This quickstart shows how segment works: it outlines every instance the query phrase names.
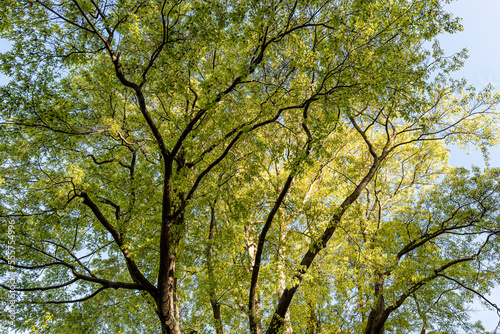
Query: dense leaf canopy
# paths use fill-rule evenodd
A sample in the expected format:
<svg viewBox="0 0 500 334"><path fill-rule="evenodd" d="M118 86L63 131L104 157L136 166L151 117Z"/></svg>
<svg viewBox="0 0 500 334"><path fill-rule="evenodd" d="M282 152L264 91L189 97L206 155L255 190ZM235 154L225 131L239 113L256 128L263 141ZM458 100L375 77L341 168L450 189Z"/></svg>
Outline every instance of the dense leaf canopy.
<svg viewBox="0 0 500 334"><path fill-rule="evenodd" d="M435 39L440 34L461 31L460 21L442 9L447 1L411 0L252 1L248 0L1 0L0 36L13 42L12 50L1 55L1 70L12 79L0 89L0 214L2 221L0 274L17 274L15 290L2 283L1 302L6 308L13 291L17 300L14 328L39 333L366 333L483 333L481 323L471 324L466 307L477 296L494 309L486 294L499 280L500 170L491 167L481 171L450 168L446 142L486 149L497 142L497 96L490 87L478 93L463 80L452 80L449 73L461 67L466 53L446 56ZM15 263L7 259L8 225L15 227Z"/></svg>

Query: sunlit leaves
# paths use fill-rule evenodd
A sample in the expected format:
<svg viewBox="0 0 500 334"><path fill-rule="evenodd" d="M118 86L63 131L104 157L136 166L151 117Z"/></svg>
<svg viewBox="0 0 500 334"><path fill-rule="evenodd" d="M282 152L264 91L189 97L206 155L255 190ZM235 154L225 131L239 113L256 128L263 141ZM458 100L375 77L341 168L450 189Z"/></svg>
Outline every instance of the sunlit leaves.
<svg viewBox="0 0 500 334"><path fill-rule="evenodd" d="M410 332L426 313L435 330L449 330L456 321L469 331L464 303L472 298L471 292L443 275L458 279L462 284L486 293L499 274L496 270L498 175L495 169L472 173L448 168L445 141L485 148L497 142L494 105L500 100L490 87L478 94L463 81L450 80L447 75L461 66L466 55L462 53L447 58L436 42L430 51L425 48L439 33L461 30L459 21L443 10L443 1L183 1L96 1L6 0L0 4L2 16L1 36L14 42L13 50L3 55L1 69L13 80L1 90L1 214L15 218L21 250L19 262L28 267L59 261L67 264L50 265L42 270L22 270L20 285L31 287L56 286L72 279L76 272L112 281L132 283L131 260L154 286L158 280L161 227L171 214L185 219L167 232L177 256L174 276L177 308L174 313L184 331L211 332L215 325L213 303L219 303L224 328L236 332L247 331L249 285L261 231L287 180L294 178L265 235L257 289L260 326L266 326L284 289L298 287L285 325L298 332L361 333L368 324L368 316L384 298L385 307L395 306L385 325L391 332ZM111 288L73 306L39 305L22 309L17 327L48 332L88 333L91 319L102 333L148 333L159 331L157 300L145 292ZM57 301L75 299L93 294L101 285L91 280L81 280L67 288L22 293L23 301ZM321 249L309 267L300 263L305 253ZM407 315L417 310L420 320L410 321ZM325 231L334 229L333 235L322 241ZM100 210L90 207L87 195ZM489 232L491 242L482 244Z"/></svg>

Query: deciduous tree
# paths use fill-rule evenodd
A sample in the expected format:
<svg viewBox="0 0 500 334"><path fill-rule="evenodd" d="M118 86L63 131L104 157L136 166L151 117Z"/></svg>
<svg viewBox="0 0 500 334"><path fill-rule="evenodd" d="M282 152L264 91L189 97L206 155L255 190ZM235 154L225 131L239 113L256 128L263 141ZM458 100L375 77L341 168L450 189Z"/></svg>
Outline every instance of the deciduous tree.
<svg viewBox="0 0 500 334"><path fill-rule="evenodd" d="M2 0L1 36L13 42L13 50L2 55L1 68L12 80L1 88L1 186L0 215L16 225L17 317L15 327L45 333L354 333L457 331L480 332L480 324L470 324L464 308L475 295L496 308L485 296L498 278L499 170L468 171L448 167L446 141L485 148L495 143L497 96L490 87L479 93L462 81L450 80L449 73L459 68L466 54L445 56L434 37L462 29L458 20L442 8L446 1L413 0L337 1ZM9 270L8 260L2 256L2 274ZM4 284L1 298L5 302L9 287ZM2 251L6 249L7 237L2 236Z"/></svg>

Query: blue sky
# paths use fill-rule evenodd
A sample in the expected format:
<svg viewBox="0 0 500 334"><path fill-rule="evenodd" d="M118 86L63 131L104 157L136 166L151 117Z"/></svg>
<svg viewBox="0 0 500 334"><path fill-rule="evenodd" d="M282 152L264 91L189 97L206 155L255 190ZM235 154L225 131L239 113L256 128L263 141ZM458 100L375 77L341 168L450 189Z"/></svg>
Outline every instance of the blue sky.
<svg viewBox="0 0 500 334"><path fill-rule="evenodd" d="M468 49L469 57L461 70L453 75L458 78L465 77L472 84L478 88L483 88L488 84L492 84L496 90L500 90L500 0L458 0L447 6L449 11L462 18L462 23L465 31L452 35L442 36L439 40L448 55L459 51L464 47ZM481 153L472 151L469 156L464 151L450 146L450 163L455 166L463 166L469 168L473 165L485 167ZM486 310L477 302L471 307L477 311L473 316L473 319L481 320L488 331L493 331L498 323L496 312ZM492 167L500 167L500 147L495 147L490 154L490 163ZM500 289L498 286L489 297L495 303L500 304Z"/></svg>
<svg viewBox="0 0 500 334"><path fill-rule="evenodd" d="M460 78L465 77L472 84L478 88L483 88L490 83L498 90L500 89L500 0L458 0L447 6L448 10L463 19L464 31L453 35L440 36L439 40L446 53L451 54L458 52L464 48L468 49L469 56L463 69L455 73L453 77ZM469 156L464 150L450 146L450 163L454 166L463 166L469 168L473 165L484 167L484 163L481 153L473 150ZM492 331L495 327L498 320L495 312L485 310L477 303L472 306L478 311L473 315L474 319L481 320L485 325L487 330ZM492 167L500 167L500 147L492 149L490 156L490 163ZM490 297L492 301L500 305L500 288L497 288ZM9 49L9 44L4 41L0 40L0 53ZM0 84L6 83L7 78L0 74Z"/></svg>
<svg viewBox="0 0 500 334"><path fill-rule="evenodd" d="M492 84L496 90L500 90L500 0L458 0L447 6L448 10L463 19L464 31L456 34L442 36L439 40L442 48L449 54L458 52L467 47L469 56L463 68L453 75L457 78L467 77L468 82L479 89L484 87L488 84ZM471 165L484 166L482 155L478 152L472 152L469 156L462 150L452 147L450 161L452 165L470 168ZM500 167L500 148L496 147L491 151L490 164L494 167Z"/></svg>

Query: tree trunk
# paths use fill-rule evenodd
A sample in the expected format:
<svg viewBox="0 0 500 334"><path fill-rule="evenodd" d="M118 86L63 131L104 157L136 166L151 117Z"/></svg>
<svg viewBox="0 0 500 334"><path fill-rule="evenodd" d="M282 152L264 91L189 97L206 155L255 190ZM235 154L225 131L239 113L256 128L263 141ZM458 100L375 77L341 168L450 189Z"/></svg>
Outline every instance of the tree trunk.
<svg viewBox="0 0 500 334"><path fill-rule="evenodd" d="M216 280L213 265L212 243L214 238L215 218L215 211L213 206L211 206L211 215L208 238L209 242L207 246L206 253L206 258L208 270L209 280L209 293L210 301L212 308L213 316L215 324L216 334L223 334L223 326L221 318L220 305L217 298L216 289L217 291Z"/></svg>
<svg viewBox="0 0 500 334"><path fill-rule="evenodd" d="M369 315L367 323L365 329L364 334L383 334L384 332L384 327L386 319L385 317L384 319L384 312L379 312L379 310L377 309L372 309L372 310Z"/></svg>
<svg viewBox="0 0 500 334"><path fill-rule="evenodd" d="M159 315L162 326L162 334L180 334L179 319L178 309L176 304L177 300L175 272L176 268L178 244L181 238L183 223L183 217L181 216L174 219L165 230L162 230L162 239L166 244L164 248L160 242L160 267L158 279L158 305Z"/></svg>
<svg viewBox="0 0 500 334"><path fill-rule="evenodd" d="M250 260L250 268L249 266L250 274L255 263L257 248L257 246L254 240L253 234L255 226L251 225L245 228L247 239L247 249ZM261 318L261 308L260 297L258 293L255 300L255 308L254 310L255 314L251 315L249 314L249 323L255 322L255 330L250 334L262 334L263 332ZM256 291L258 291L258 284L256 287Z"/></svg>
<svg viewBox="0 0 500 334"><path fill-rule="evenodd" d="M285 271L284 260L286 249L286 243L287 227L285 224L281 224L280 229L280 242L278 250L278 260L277 258L278 265L277 267L280 275L279 278L280 291L279 292L281 296L286 288L286 275ZM284 318L284 329L283 334L292 334L293 332L290 321L290 316L289 311L287 311Z"/></svg>
<svg viewBox="0 0 500 334"><path fill-rule="evenodd" d="M367 323L365 329L364 334L383 334L384 332L385 323L388 317L389 313L385 306L384 298L382 292L384 282L384 278L385 278L383 274L379 274L379 281L375 285L375 297L377 301L375 307L371 311L368 317Z"/></svg>

